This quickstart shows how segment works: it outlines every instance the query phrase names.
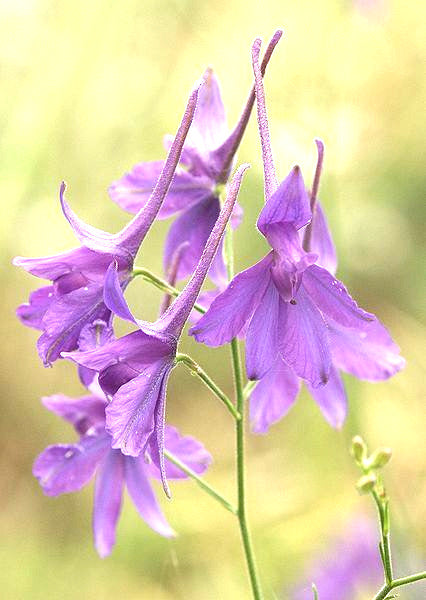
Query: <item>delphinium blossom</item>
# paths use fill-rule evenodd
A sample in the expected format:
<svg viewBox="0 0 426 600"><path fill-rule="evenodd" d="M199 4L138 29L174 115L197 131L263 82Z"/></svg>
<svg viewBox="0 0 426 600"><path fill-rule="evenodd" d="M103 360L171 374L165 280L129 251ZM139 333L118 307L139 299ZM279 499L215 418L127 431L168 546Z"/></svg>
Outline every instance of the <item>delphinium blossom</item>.
<svg viewBox="0 0 426 600"><path fill-rule="evenodd" d="M211 69L207 69L205 76L206 83L200 91L196 113L181 158L181 166L177 169L165 201L157 218L164 219L174 215L178 215L170 229L165 243L164 256L164 269L167 274L177 248L184 242L188 242L181 255L176 276L178 281L193 272L220 211L220 193L229 178L235 156L250 117L255 95L252 88L240 118L231 134L227 126L225 111L217 78ZM143 206L153 187L163 164L162 160L137 164L133 169L111 185L109 192L112 199L128 212L136 212ZM209 275L216 284L220 284L226 272L222 252L218 251ZM279 29L271 39L260 67L263 76L273 51L283 32ZM241 222L242 209L236 204L231 222L234 228ZM166 146L170 143L167 136Z"/></svg>
<svg viewBox="0 0 426 600"><path fill-rule="evenodd" d="M81 398L72 398L59 394L42 399L47 408L73 425L79 437L77 442L70 444L58 444L47 447L35 460L33 471L46 495L53 496L80 490L96 475L93 516L93 531L95 548L101 557L107 556L115 543L116 528L121 509L123 492L125 486L141 518L156 532L166 537L175 536L174 532L168 523L156 499L149 479L160 479L160 472L147 451L137 457L126 456L119 450L111 449L111 438L105 429L105 410L108 402L97 385L91 387L92 393ZM174 427L166 426L164 445L167 450L198 475L204 473L211 461L211 457L201 443L191 437L182 437ZM178 480L188 477L185 473L166 459L164 467L169 480Z"/></svg>
<svg viewBox="0 0 426 600"><path fill-rule="evenodd" d="M249 379L261 381L259 390L252 400L252 415L256 432L266 431L269 425L283 415L294 400L299 390L299 378L305 380L328 420L337 426L342 423L346 409L346 401L342 382L333 362L341 338L329 330L331 325L346 339L373 340L376 331L382 347L370 350L379 353L386 344L389 348L391 359L382 370L390 369L389 375L401 368L403 361L396 356L397 350L374 315L361 309L351 297L342 283L320 264L318 253L321 249L320 242L329 243L319 236L318 229L325 224L320 208L315 231L310 234L312 246L304 249L301 238L312 217L311 203L299 166L294 167L282 183L278 185L272 155L263 86L259 68L260 40L255 40L252 50L253 66L255 77L258 120L263 159L266 203L258 218L257 227L267 240L272 249L260 262L235 276L225 291L214 300L207 312L190 331L197 341L214 347L228 342L246 328L246 368ZM355 358L343 342L339 366L356 374L367 371L365 349ZM322 258L325 264L332 261L332 251L328 245L329 254L323 251ZM260 414L257 406L263 385L271 395L263 394Z"/></svg>
<svg viewBox="0 0 426 600"><path fill-rule="evenodd" d="M169 495L164 464L164 439L166 390L168 378L175 364L178 342L221 241L227 223L233 210L246 164L237 170L229 187L227 198L208 240L203 253L190 279L182 292L159 318L153 324L135 319L126 302L119 280L116 262L110 265L105 279L104 298L106 306L116 315L135 324L139 329L92 351L64 353L63 356L99 373L99 384L110 402L106 409L106 430L111 436L112 447L119 449L127 455L136 457L148 450L151 457L160 470L165 491Z"/></svg>
<svg viewBox="0 0 426 600"><path fill-rule="evenodd" d="M38 352L46 366L58 359L63 351L73 351L78 347L80 335L83 328L99 319L107 322L111 320L111 312L103 301L103 287L106 270L113 259L117 263L120 286L124 289L131 280L134 259L166 196L179 161L184 143L194 115L200 84L191 92L181 123L166 160L158 172L158 179L146 202L135 217L118 233L110 234L86 224L73 213L64 198L65 184L60 187L60 200L63 212L81 244L79 248L57 255L41 258L15 258L14 263L38 277L50 280L51 285L40 288L31 294L29 304L23 304L17 309L17 314L23 324L41 330L42 334L38 341Z"/></svg>
<svg viewBox="0 0 426 600"><path fill-rule="evenodd" d="M317 587L319 600L357 600L363 597L362 593L371 595L380 585L382 580L382 570L379 552L376 541L377 535L374 525L365 516L354 516L339 536L328 550L322 550L319 556L313 559L306 569L300 583L287 592L284 597L293 600L312 600L312 582Z"/></svg>

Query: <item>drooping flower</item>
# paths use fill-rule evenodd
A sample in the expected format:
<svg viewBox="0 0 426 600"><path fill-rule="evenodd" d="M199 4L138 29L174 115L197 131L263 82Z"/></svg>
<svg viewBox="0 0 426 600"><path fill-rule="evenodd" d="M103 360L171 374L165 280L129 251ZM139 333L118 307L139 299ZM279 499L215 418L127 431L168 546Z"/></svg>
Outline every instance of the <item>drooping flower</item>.
<svg viewBox="0 0 426 600"><path fill-rule="evenodd" d="M185 288L166 311L153 323L137 320L133 316L126 302L118 278L117 267L114 263L109 267L105 281L104 298L106 306L118 316L137 325L138 330L94 350L86 352L63 353L63 356L99 373L99 384L106 395L111 401L106 409L106 430L112 435L112 447L121 449L124 454L137 457L149 447L150 455L161 471L165 491L169 495L163 458L166 388L169 375L174 366L178 343L183 327L190 314L221 240L235 203L243 175L248 165L244 165L237 170L229 187L228 195L199 262Z"/></svg>
<svg viewBox="0 0 426 600"><path fill-rule="evenodd" d="M54 496L79 490L96 474L93 517L94 546L101 557L107 557L115 543L116 528L121 509L123 492L125 486L141 518L156 532L166 537L176 535L165 518L151 486L150 479L160 479L160 472L151 459L148 451L138 457L125 456L120 451L111 448L111 437L105 430L105 410L107 403L100 389L98 392L79 398L70 398L61 394L42 399L47 408L72 424L80 437L76 443L52 445L46 448L37 458L33 467L33 473L47 496ZM174 427L167 426L165 430L165 446L168 451L198 474L202 474L208 467L212 459L201 443L191 437L182 437ZM175 480L186 478L186 474L166 459L165 466L168 479Z"/></svg>
<svg viewBox="0 0 426 600"><path fill-rule="evenodd" d="M263 86L259 66L260 40L256 40L252 49L253 65L255 76L258 120L263 157L266 203L259 216L257 226L272 247L271 251L257 264L235 276L225 291L213 301L208 311L189 332L199 341L215 347L230 341L247 325L246 342L246 366L249 379L259 380L269 372L278 355L300 377L306 380L315 388L325 384L332 375L332 364L330 342L326 319L331 319L342 327L359 329L376 319L373 315L362 310L351 297L342 283L336 279L325 269L315 264L319 255L303 250L298 231L308 224L312 216L309 197L299 167L295 166L281 184L277 183L271 150Z"/></svg>
<svg viewBox="0 0 426 600"><path fill-rule="evenodd" d="M347 400L344 385L339 372L341 370L368 381L375 382L388 379L404 367L405 361L399 354L399 350L386 329L378 319L364 324L358 328L345 327L326 315L332 363L328 382L324 386L315 387L305 382L310 393L319 406L326 420L334 427L339 427L343 424L347 410ZM291 368L282 359L277 358L270 370L259 382L250 397L250 416L253 432L258 433L265 433L271 425L283 417L291 407L295 401L300 389L300 380ZM324 145L317 139L318 159L311 195L312 220L302 232L303 246L307 252L314 251L318 256L316 264L325 268L334 275L337 267L337 258L333 242L321 204L317 199L324 152Z"/></svg>
<svg viewBox="0 0 426 600"><path fill-rule="evenodd" d="M177 169L166 199L159 213L159 218L166 218L178 214L169 231L165 245L164 262L164 270L168 272L177 248L184 242L189 242L182 253L177 274L178 281L193 272L220 211L220 190L229 178L234 158L248 122L255 98L254 87L251 91L240 118L234 130L229 133L226 121L225 111L216 77L211 69L206 69L206 85L201 89L196 112L181 158L181 168ZM162 161L139 163L133 169L111 185L109 192L112 199L128 212L137 212L146 201L162 166ZM210 277L216 284L225 275L225 268L221 250L219 251L210 271ZM269 43L262 62L261 71L263 76L273 51L283 32L278 30ZM231 222L235 228L240 223L242 214L241 208L236 204ZM170 143L166 137L166 146Z"/></svg>
<svg viewBox="0 0 426 600"><path fill-rule="evenodd" d="M38 277L50 280L52 285L40 288L31 294L29 304L23 304L17 310L17 315L24 324L41 330L42 334L38 341L38 351L45 365L49 365L58 358L63 351L71 351L77 349L82 329L98 320L109 322L112 314L103 301L103 284L106 271L112 260L117 261L120 284L124 290L131 279L134 260L139 248L158 213L172 181L195 110L200 83L191 93L178 131L169 151L167 159L158 172L158 179L146 203L128 225L116 234L107 233L84 223L71 210L64 198L65 184L60 185L60 200L62 209L76 236L82 245L78 248L58 255L41 258L15 258L13 262Z"/></svg>
<svg viewBox="0 0 426 600"><path fill-rule="evenodd" d="M373 524L362 516L356 516L347 524L341 534L334 542L329 550L322 549L319 556L314 558L305 570L301 583L294 586L292 590L286 590L286 596L292 600L312 600L312 593L311 584L315 583L320 599L329 600L356 600L365 596L361 594L373 594L381 586L383 575L377 541L377 533Z"/></svg>

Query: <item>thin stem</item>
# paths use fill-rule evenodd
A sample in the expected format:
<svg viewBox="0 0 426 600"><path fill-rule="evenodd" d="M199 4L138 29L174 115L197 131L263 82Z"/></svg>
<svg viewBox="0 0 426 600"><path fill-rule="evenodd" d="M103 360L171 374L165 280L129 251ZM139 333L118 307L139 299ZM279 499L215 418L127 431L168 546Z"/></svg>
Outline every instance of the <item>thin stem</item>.
<svg viewBox="0 0 426 600"><path fill-rule="evenodd" d="M231 342L231 351L235 389L237 401L237 409L241 417L236 423L237 478L238 496L238 517L242 541L254 600L262 600L263 596L257 571L256 563L247 518L246 510L245 487L245 461L244 414L245 404L241 360L240 351L237 338L234 338ZM227 269L228 279L231 280L234 272L233 260L232 229L228 227L225 242L225 254Z"/></svg>
<svg viewBox="0 0 426 600"><path fill-rule="evenodd" d="M384 586L372 600L385 600L390 591L397 587L416 582L426 578L426 571L418 573L405 577L399 578L394 580L390 583Z"/></svg>
<svg viewBox="0 0 426 600"><path fill-rule="evenodd" d="M252 392L255 388L258 382L259 381L255 381L251 380L249 381L248 381L243 390L243 396L245 401L249 398Z"/></svg>
<svg viewBox="0 0 426 600"><path fill-rule="evenodd" d="M189 355L182 353L178 353L176 356L176 361L177 363L181 362L195 375L199 377L203 382L222 402L236 420L240 420L241 416L231 401L219 387L207 374L198 363L192 359Z"/></svg>
<svg viewBox="0 0 426 600"><path fill-rule="evenodd" d="M376 504L379 514L381 536L380 549L384 570L385 580L386 584L391 584L393 577L391 554L389 534L388 510L384 505L376 490L373 489L372 494Z"/></svg>
<svg viewBox="0 0 426 600"><path fill-rule="evenodd" d="M237 508L234 506L204 480L195 473L192 469L188 467L183 463L176 457L168 451L164 449L164 454L166 458L180 469L196 482L200 487L221 504L229 511L235 515L238 513Z"/></svg>
<svg viewBox="0 0 426 600"><path fill-rule="evenodd" d="M146 281L152 284L159 289L164 292L174 297L178 297L181 291L170 285L167 281L157 276L151 272L147 269L140 267L135 267L132 272L132 277L140 276ZM200 305L196 303L194 305L194 309L198 311L199 313L203 314L207 311Z"/></svg>

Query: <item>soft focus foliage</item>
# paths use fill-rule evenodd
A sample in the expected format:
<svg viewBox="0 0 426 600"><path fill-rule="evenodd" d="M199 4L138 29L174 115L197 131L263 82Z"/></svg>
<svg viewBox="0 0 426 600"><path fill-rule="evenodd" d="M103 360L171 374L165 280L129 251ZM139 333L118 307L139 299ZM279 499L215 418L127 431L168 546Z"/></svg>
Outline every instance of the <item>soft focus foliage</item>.
<svg viewBox="0 0 426 600"><path fill-rule="evenodd" d="M37 332L20 326L13 311L35 285L29 276L9 265L13 255L36 256L64 251L75 242L58 206L58 184L65 178L70 202L84 220L109 231L118 231L128 218L107 196L107 187L138 161L163 158L162 133L175 130L193 81L211 64L220 79L231 125L236 120L252 81L249 46L256 34L267 38L281 25L286 35L272 59L265 81L274 150L282 179L295 161L301 164L307 179L315 164L314 137L322 137L328 149L320 196L339 252L339 273L361 305L377 314L389 328L407 360L407 368L388 382L373 385L346 377L350 415L341 432L331 430L305 392L287 416L268 435L249 439L249 507L257 553L267 595L279 595L306 573L307 563L340 530L353 510L373 515L373 506L353 488L358 473L348 452L351 436L360 432L372 446L391 446L395 455L386 472L399 574L420 569L426 540L425 461L419 446L424 436L422 341L426 330L421 268L426 258L422 224L425 215L422 116L426 85L421 73L425 9L415 1L354 2L337 0L291 2L287 0L216 2L129 0L113 3L99 1L5 0L0 6L1 126L0 192L5 208L0 227L3 254L2 337L6 351L2 356L1 485L1 588L4 598L116 599L118 593L127 599L150 598L157 600L247 598L248 593L237 528L234 519L191 483L172 487L173 501L162 503L169 522L180 535L176 540L164 540L150 531L127 502L118 530L118 544L111 558L101 562L92 547L90 532L91 490L55 499L45 499L31 473L32 460L47 444L70 440L66 426L44 412L38 398L57 392L80 396L83 391L68 365L59 360L52 369L44 370L34 348ZM169 381L168 418L185 435L195 435L215 457L208 479L232 499L233 424L223 407L183 370L176 370ZM253 118L238 159L253 163L239 199L245 211L243 224L235 235L237 266L244 269L265 254L266 244L252 229L263 200L260 151ZM194 354L230 393L231 382L226 349L211 350L200 346ZM137 262L159 273L162 267L162 246L168 223L161 222L150 233ZM141 282L135 282L127 295L132 308L145 319L154 320L160 295ZM401 590L401 598L424 598L424 584ZM183 349L194 347L188 338Z"/></svg>

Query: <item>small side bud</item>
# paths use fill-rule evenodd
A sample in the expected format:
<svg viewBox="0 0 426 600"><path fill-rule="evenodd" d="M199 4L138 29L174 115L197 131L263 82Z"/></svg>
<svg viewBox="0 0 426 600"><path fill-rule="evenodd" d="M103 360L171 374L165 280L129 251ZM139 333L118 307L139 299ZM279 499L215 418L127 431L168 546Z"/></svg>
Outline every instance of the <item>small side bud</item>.
<svg viewBox="0 0 426 600"><path fill-rule="evenodd" d="M361 436L357 435L352 440L351 453L358 465L362 466L364 462L367 457L367 447L364 441Z"/></svg>
<svg viewBox="0 0 426 600"><path fill-rule="evenodd" d="M371 474L364 475L358 480L356 486L360 494L366 494L372 491L377 482L377 479L375 473L369 473Z"/></svg>
<svg viewBox="0 0 426 600"><path fill-rule="evenodd" d="M385 466L390 460L392 456L392 452L391 448L384 447L380 447L372 453L372 454L368 459L366 464L367 468L375 469L379 469Z"/></svg>

